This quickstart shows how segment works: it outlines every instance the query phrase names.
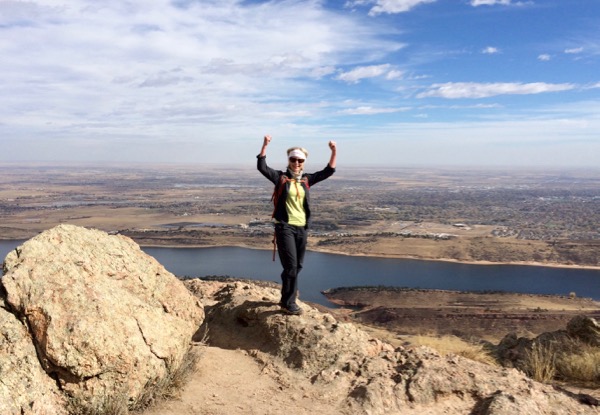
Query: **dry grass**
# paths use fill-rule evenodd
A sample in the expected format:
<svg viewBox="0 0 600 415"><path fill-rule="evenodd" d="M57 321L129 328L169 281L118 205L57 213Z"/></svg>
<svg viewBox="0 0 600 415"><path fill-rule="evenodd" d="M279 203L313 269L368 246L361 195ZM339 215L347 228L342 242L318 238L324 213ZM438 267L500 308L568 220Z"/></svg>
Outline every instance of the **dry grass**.
<svg viewBox="0 0 600 415"><path fill-rule="evenodd" d="M197 364L202 354L195 348L191 348L184 356L180 365L167 365L176 369L171 371L163 378L148 382L142 393L131 407L132 411L140 412L149 407L154 405L158 402L171 399L176 398L192 374L196 372L197 368Z"/></svg>
<svg viewBox="0 0 600 415"><path fill-rule="evenodd" d="M533 379L545 383L549 383L555 380L560 380L569 383L583 383L595 386L600 385L600 348L588 344L577 339L572 338L567 341L562 341L559 348L552 343L534 343L531 349L527 351L522 369Z"/></svg>
<svg viewBox="0 0 600 415"><path fill-rule="evenodd" d="M557 377L563 380L577 382L590 383L600 385L600 348L575 340L571 340L571 345L565 350L558 355L556 362Z"/></svg>
<svg viewBox="0 0 600 415"><path fill-rule="evenodd" d="M490 365L499 365L493 356L483 345L465 341L465 340L455 336L426 336L420 335L414 337L411 341L412 344L427 346L437 350L440 354L444 356L452 354L464 357L476 361Z"/></svg>
<svg viewBox="0 0 600 415"><path fill-rule="evenodd" d="M523 369L527 375L538 382L549 383L554 379L556 372L556 352L553 346L548 344L534 343L531 349L526 351Z"/></svg>
<svg viewBox="0 0 600 415"><path fill-rule="evenodd" d="M149 381L139 397L131 402L127 393L109 392L107 391L106 395L94 397L94 402L89 402L72 397L69 401L68 413L74 415L126 415L132 412L136 413L140 413L145 409L163 400L176 398L189 378L197 369L197 364L202 354L197 347L191 347L183 357L180 364L176 364L172 362L166 366L174 370L169 371L165 377Z"/></svg>
<svg viewBox="0 0 600 415"><path fill-rule="evenodd" d="M69 414L76 415L126 415L129 413L128 408L128 397L125 392L117 393L105 394L101 396L93 397L95 398L91 403L80 398L70 397L68 401L68 405L67 409Z"/></svg>

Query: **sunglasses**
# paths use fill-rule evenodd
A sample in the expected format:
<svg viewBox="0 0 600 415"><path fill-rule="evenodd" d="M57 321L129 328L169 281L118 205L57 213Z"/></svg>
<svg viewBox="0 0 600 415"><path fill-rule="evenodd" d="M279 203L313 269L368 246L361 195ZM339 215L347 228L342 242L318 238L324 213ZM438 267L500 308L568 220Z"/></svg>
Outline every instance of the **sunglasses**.
<svg viewBox="0 0 600 415"><path fill-rule="evenodd" d="M290 157L289 160L292 164L293 163L297 162L301 164L306 160L293 157Z"/></svg>

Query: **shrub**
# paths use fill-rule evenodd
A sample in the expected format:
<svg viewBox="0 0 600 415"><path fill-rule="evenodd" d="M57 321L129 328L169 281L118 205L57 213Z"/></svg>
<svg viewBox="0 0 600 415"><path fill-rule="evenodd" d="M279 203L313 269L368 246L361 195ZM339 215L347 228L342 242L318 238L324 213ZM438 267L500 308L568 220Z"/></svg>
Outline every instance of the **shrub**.
<svg viewBox="0 0 600 415"><path fill-rule="evenodd" d="M175 368L164 377L157 380L148 382L142 394L132 406L132 410L136 411L140 411L151 406L160 401L176 398L192 374L196 372L200 353L192 347L184 356L181 363L178 365L170 364L169 367Z"/></svg>
<svg viewBox="0 0 600 415"><path fill-rule="evenodd" d="M528 376L537 381L547 383L553 380L556 373L556 353L553 346L550 344L543 344L538 342L534 342L531 348L526 351L523 365L523 369Z"/></svg>
<svg viewBox="0 0 600 415"><path fill-rule="evenodd" d="M571 340L575 344L563 353L558 356L556 363L557 376L566 381L575 381L589 383L600 383L600 348L575 340Z"/></svg>
<svg viewBox="0 0 600 415"><path fill-rule="evenodd" d="M554 380L560 380L569 383L587 383L596 386L600 383L600 348L591 345L575 338L562 339L559 346L552 343L544 343L535 342L527 352L521 368L529 376L535 380L546 383L550 383Z"/></svg>

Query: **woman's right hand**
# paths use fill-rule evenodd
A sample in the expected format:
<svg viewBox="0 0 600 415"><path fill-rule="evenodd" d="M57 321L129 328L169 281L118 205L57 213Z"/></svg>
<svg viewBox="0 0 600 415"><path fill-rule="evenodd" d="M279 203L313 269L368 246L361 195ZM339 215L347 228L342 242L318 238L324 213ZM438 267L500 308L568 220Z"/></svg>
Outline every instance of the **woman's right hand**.
<svg viewBox="0 0 600 415"><path fill-rule="evenodd" d="M270 143L271 139L272 139L270 135L266 135L264 136L263 147L265 147Z"/></svg>

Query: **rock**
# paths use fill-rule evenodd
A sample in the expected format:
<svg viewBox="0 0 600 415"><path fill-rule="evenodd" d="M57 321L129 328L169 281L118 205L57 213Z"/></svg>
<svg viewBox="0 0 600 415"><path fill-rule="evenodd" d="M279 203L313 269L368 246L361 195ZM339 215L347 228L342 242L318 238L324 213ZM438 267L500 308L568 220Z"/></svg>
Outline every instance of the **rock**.
<svg viewBox="0 0 600 415"><path fill-rule="evenodd" d="M346 362L352 356L361 356L376 355L384 349L392 350L391 346L372 338L352 324L337 322L331 315L321 313L311 307L303 306L306 316L294 316L294 320L288 320L288 316L280 311L278 304L280 294L277 289L263 288L251 283L226 284L215 295L218 304L212 308L207 318L206 325L209 331L211 343L220 347L231 348L257 349L280 357L290 366L303 371L310 376L318 375L321 370L340 361Z"/></svg>
<svg viewBox="0 0 600 415"><path fill-rule="evenodd" d="M301 372L314 383L322 386L324 393L337 399L336 413L375 415L384 414L423 415L427 414L530 415L597 414L597 410L551 387L531 380L515 369L494 367L456 356L443 357L433 350L424 347L413 349L396 348L373 338L353 325L339 322L333 317L300 302L304 313L299 316L291 316L281 313L277 304L279 293L276 289L262 288L250 283L223 283L220 290L212 284L204 293L201 284L189 282L199 296L205 299L213 295L205 325L210 334L209 343L217 347L248 350L251 355L267 354L289 367Z"/></svg>
<svg viewBox="0 0 600 415"><path fill-rule="evenodd" d="M11 312L27 326L37 353L28 357L33 361L38 358L45 372L54 379L69 399L84 407L95 408L104 405L105 398L122 399L132 404L142 396L148 386L161 380L177 369L190 347L190 339L204 319L204 311L199 302L176 277L167 271L153 258L144 253L131 239L120 235L110 236L104 232L68 225L60 225L29 240L6 257L2 284L6 291L6 303Z"/></svg>
<svg viewBox="0 0 600 415"><path fill-rule="evenodd" d="M0 336L0 414L45 415L67 415L65 408L66 403L56 384L44 371L39 364L35 349L25 326L12 314L6 310L6 304L0 298L0 325L2 332Z"/></svg>
<svg viewBox="0 0 600 415"><path fill-rule="evenodd" d="M583 316L576 316L568 322L566 329L568 334L585 342L593 346L600 347L600 326L594 318Z"/></svg>

